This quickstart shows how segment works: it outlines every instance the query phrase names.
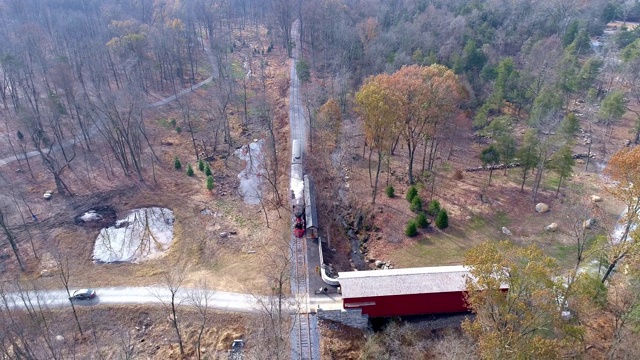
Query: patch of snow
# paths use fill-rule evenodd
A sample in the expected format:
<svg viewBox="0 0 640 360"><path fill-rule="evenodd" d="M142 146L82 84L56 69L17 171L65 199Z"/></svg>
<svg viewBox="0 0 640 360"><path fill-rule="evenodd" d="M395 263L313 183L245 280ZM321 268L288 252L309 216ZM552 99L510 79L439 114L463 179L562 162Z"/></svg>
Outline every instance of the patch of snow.
<svg viewBox="0 0 640 360"><path fill-rule="evenodd" d="M103 217L94 210L90 210L90 211L84 213L80 218L82 221L86 222L95 221L99 221L103 219Z"/></svg>
<svg viewBox="0 0 640 360"><path fill-rule="evenodd" d="M260 177L264 172L264 157L262 151L262 147L265 141L261 140L255 141L236 150L234 153L239 158L247 163L245 167L238 175L240 182L238 191L243 198L244 202L248 204L255 205L259 204L261 195L260 190L261 181Z"/></svg>
<svg viewBox="0 0 640 360"><path fill-rule="evenodd" d="M166 208L152 207L132 210L125 219L118 220L114 226L102 229L96 239L93 254L94 263L130 262L135 263L146 260L161 257L169 248L173 239L173 224L175 219L172 211Z"/></svg>

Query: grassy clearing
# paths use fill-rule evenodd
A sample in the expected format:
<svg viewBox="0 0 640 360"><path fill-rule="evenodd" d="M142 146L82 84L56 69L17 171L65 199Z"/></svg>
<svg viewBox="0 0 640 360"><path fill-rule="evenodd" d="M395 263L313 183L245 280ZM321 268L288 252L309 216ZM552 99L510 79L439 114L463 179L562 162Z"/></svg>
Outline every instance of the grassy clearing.
<svg viewBox="0 0 640 360"><path fill-rule="evenodd" d="M510 223L506 213L499 212L489 219L474 214L471 219L460 225L454 224L443 232L437 231L421 237L407 245L391 253L390 257L401 267L428 266L455 265L462 263L466 252L473 247L485 241L495 240L499 238L500 233L497 229Z"/></svg>
<svg viewBox="0 0 640 360"><path fill-rule="evenodd" d="M454 224L442 232L438 231L416 238L418 241L412 241L407 245L391 253L390 258L397 262L398 266L403 267L426 266L457 265L463 262L465 253L473 247L483 242L504 239L501 228L511 225L511 220L508 213L503 211L498 211L493 216L485 217L478 215L474 215L468 220L460 224Z"/></svg>

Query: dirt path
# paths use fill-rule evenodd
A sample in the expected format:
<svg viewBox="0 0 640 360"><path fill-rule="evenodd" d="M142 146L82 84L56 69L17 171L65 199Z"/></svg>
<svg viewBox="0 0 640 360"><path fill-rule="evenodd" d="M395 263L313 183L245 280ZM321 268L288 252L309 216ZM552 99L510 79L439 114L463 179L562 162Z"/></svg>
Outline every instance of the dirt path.
<svg viewBox="0 0 640 360"><path fill-rule="evenodd" d="M128 287L94 288L97 296L92 300L75 301L73 305L80 306L154 304L170 303L171 294L166 287L151 286L147 287ZM265 296L255 296L251 294L219 291L190 288L181 288L176 294L176 303L186 306L193 306L192 295L198 293L205 295L209 298L209 304L211 308L233 312L259 313L263 310L261 304L269 304L271 300ZM66 291L62 290L15 293L4 294L3 298L9 308L22 308L41 305L48 308L69 307L70 303ZM338 298L336 294L332 297L324 296L311 297L309 302L311 307L319 304L335 302ZM300 310L294 298L288 298L284 309L291 313L296 313Z"/></svg>

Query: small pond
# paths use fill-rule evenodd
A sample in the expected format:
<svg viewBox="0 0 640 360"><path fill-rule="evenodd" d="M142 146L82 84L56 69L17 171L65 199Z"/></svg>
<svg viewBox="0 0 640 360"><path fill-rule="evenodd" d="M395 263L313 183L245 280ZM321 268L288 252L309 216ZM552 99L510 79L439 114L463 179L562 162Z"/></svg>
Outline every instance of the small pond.
<svg viewBox="0 0 640 360"><path fill-rule="evenodd" d="M139 262L160 257L169 249L173 239L173 226L175 219L172 210L158 207L151 207L131 210L125 218L117 220L113 226L102 229L96 239L93 254L93 259L95 263Z"/></svg>

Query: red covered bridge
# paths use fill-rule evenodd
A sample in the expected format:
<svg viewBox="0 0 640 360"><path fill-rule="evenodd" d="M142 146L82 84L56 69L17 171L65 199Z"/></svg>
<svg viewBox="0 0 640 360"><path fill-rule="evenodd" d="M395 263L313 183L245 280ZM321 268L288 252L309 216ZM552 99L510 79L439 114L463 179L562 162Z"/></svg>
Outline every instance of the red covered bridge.
<svg viewBox="0 0 640 360"><path fill-rule="evenodd" d="M465 300L465 282L470 270L464 266L442 266L440 267L430 267L364 271L340 272L338 278L342 291L343 305L344 309L352 309L359 308L370 317L379 317L449 313L456 313L468 311Z"/></svg>

